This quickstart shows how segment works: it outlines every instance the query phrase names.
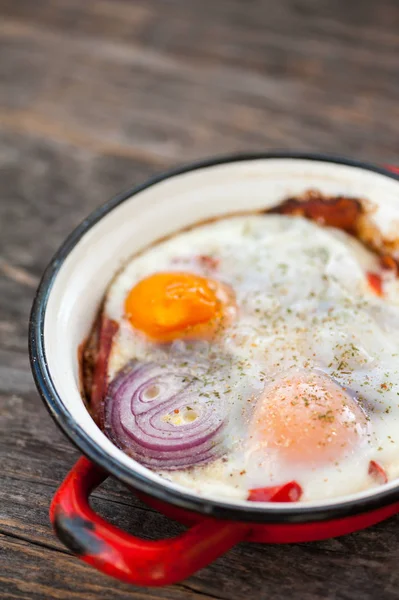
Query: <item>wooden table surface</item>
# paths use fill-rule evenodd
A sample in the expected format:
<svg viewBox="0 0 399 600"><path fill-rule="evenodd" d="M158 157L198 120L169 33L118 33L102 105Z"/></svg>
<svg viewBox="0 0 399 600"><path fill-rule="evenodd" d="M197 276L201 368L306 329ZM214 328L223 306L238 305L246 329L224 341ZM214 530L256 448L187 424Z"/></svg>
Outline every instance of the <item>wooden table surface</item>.
<svg viewBox="0 0 399 600"><path fill-rule="evenodd" d="M382 163L399 163L399 2L395 0L264 0L0 0L0 163L2 168L0 200L0 554L0 598L5 599L89 599L250 600L298 598L302 600L399 598L399 516L366 531L335 540L282 547L243 544L181 584L159 590L134 588L102 576L70 555L54 536L48 522L48 506L56 488L80 454L53 424L34 387L27 358L28 316L33 294L46 263L68 232L88 213L117 192L165 168L198 158L231 151L285 148L336 153ZM181 528L137 501L116 480L110 480L95 493L94 505L101 513L125 529L152 539L172 534Z"/></svg>

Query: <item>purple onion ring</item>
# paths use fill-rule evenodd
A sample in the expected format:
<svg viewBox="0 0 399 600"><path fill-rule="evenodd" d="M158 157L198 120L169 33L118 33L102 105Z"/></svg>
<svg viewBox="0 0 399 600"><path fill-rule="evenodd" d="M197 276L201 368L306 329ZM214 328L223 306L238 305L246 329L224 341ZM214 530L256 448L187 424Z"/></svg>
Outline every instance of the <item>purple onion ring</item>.
<svg viewBox="0 0 399 600"><path fill-rule="evenodd" d="M153 468L168 470L175 470L211 461L222 455L225 451L221 434L226 420L226 404L219 394L212 398L210 392L204 392L205 388L204 378L209 365L188 360L161 365L154 362L142 363L134 361L122 370L110 384L105 401L105 431L109 438L121 449L144 465Z"/></svg>

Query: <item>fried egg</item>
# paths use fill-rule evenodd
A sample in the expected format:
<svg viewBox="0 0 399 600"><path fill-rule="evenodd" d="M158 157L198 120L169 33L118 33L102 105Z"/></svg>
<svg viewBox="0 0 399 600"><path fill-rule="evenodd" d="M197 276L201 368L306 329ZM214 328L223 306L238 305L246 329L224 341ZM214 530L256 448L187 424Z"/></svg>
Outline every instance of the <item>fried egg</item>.
<svg viewBox="0 0 399 600"><path fill-rule="evenodd" d="M399 282L392 274L381 270L376 256L348 234L298 217L268 214L229 217L176 234L133 257L110 284L105 301L105 314L120 326L113 340L108 367L109 382L132 360L163 364L188 352L222 366L223 381L217 380L217 390L228 404L228 418L224 431L225 454L208 463L182 469L156 471L163 477L210 498L247 499L249 490L297 481L303 490L302 502L352 494L379 484L369 471L370 460L382 466L389 479L399 477ZM193 414L165 416L177 427ZM212 391L212 381L205 381L206 391ZM378 286L373 285L373 275L377 278Z"/></svg>

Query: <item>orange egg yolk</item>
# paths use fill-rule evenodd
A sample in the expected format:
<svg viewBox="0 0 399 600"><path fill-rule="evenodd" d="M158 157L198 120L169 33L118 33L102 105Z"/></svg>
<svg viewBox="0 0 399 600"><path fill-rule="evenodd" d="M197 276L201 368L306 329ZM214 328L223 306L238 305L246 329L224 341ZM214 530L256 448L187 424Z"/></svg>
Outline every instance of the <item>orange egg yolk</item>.
<svg viewBox="0 0 399 600"><path fill-rule="evenodd" d="M216 334L220 328L233 313L235 304L233 291L227 286L217 281L186 272L158 272L139 281L130 291L125 302L125 314L133 327L141 331L154 340L165 342L178 338L209 338Z"/></svg>
<svg viewBox="0 0 399 600"><path fill-rule="evenodd" d="M315 466L336 461L353 452L367 428L367 418L354 399L340 386L327 376L320 373L296 372L284 377L279 381L268 384L257 404L251 425L251 437L256 443L257 450L270 450L277 451L279 457L289 463Z"/></svg>

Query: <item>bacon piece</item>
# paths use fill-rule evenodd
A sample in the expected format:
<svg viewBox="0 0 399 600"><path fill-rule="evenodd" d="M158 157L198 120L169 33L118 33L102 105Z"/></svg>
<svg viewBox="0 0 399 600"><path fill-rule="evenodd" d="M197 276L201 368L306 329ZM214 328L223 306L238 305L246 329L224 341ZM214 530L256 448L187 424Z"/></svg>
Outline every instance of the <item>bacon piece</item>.
<svg viewBox="0 0 399 600"><path fill-rule="evenodd" d="M118 329L118 323L108 318L102 313L100 320L98 334L97 351L94 364L93 375L90 397L90 405L92 417L100 428L103 428L104 423L103 402L107 388L107 376L109 357L111 352L113 339Z"/></svg>
<svg viewBox="0 0 399 600"><path fill-rule="evenodd" d="M368 474L375 479L376 483L383 484L388 482L388 478L385 470L380 464L373 460L372 459L369 463L369 465Z"/></svg>
<svg viewBox="0 0 399 600"><path fill-rule="evenodd" d="M83 393L88 405L90 404L91 393L93 381L93 376L98 350L98 341L99 333L102 311L100 311L96 317L89 335L81 344L79 348L78 355L80 363L81 385Z"/></svg>
<svg viewBox="0 0 399 600"><path fill-rule="evenodd" d="M376 273L371 272L367 272L367 278L369 285L372 289L374 293L378 296L382 297L383 295L382 283L382 279L380 275Z"/></svg>
<svg viewBox="0 0 399 600"><path fill-rule="evenodd" d="M259 488L249 490L248 501L270 502L296 502L301 498L303 491L300 485L296 481L292 481L285 484L278 486Z"/></svg>
<svg viewBox="0 0 399 600"><path fill-rule="evenodd" d="M332 197L326 197L316 191L309 191L299 198L289 198L266 212L288 215L302 216L324 225L338 228L351 233L356 232L358 218L363 214L364 210L360 201L356 199L342 196Z"/></svg>

